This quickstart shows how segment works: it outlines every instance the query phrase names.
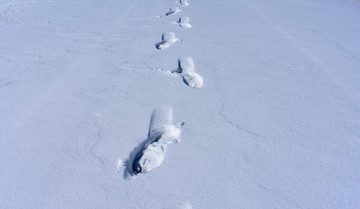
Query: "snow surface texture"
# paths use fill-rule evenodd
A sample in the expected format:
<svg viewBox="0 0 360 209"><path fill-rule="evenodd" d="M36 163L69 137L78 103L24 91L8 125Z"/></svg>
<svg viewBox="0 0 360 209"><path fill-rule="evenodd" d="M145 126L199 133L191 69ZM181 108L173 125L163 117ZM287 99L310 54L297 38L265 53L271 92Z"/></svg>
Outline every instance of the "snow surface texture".
<svg viewBox="0 0 360 209"><path fill-rule="evenodd" d="M188 22L190 22L190 18L188 17L180 17L178 21L178 24L183 28L188 29L192 27L192 25Z"/></svg>
<svg viewBox="0 0 360 209"><path fill-rule="evenodd" d="M154 111L151 117L151 121L149 129L149 133L147 143L144 147L136 156L132 164L132 168L134 173L146 173L150 172L156 168L160 166L164 159L166 150L168 145L180 141L181 131L180 129L172 124L172 110L171 106L162 106L162 107Z"/></svg>
<svg viewBox="0 0 360 209"><path fill-rule="evenodd" d="M353 0L286 0L266 1L262 0L190 1L189 7L183 7L174 0L147 1L143 0L81 0L71 1L1 0L0 7L0 209L37 208L74 208L78 209L99 208L119 208L132 209L173 208L189 201L194 209L231 208L261 209L266 208L331 208L352 209L360 207L360 179L360 71L360 2ZM182 128L182 143L167 146L166 157L159 168L149 173L126 177L120 159L126 159L138 153L147 144L143 140L148 138L149 118L154 108L163 104L171 104L174 111L174 122L187 121ZM185 85L176 73L169 72L177 66L177 60L185 56L192 56L197 71L206 81L203 88L196 90ZM153 45L165 31L173 31L183 41L169 50L157 50ZM186 31L178 25L179 14L191 18L192 29ZM168 7L179 6L184 12L165 17Z"/></svg>
<svg viewBox="0 0 360 209"><path fill-rule="evenodd" d="M162 36L162 41L160 42L155 45L157 49L161 50L169 47L173 44L178 41L179 41L181 40L176 37L174 32L166 32L168 33L163 33Z"/></svg>

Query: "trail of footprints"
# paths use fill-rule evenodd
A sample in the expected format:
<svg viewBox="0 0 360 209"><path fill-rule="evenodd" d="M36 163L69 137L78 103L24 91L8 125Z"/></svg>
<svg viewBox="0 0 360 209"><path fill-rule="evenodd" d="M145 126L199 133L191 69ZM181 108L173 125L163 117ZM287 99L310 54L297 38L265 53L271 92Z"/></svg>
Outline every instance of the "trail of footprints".
<svg viewBox="0 0 360 209"><path fill-rule="evenodd" d="M203 78L199 74L195 73L195 67L193 59L190 57L185 57L178 60L178 68L169 72L180 74L183 78L184 83L193 88L201 88L203 85ZM181 39L177 38L174 32L167 32L162 34L161 41L155 44L155 46L158 50L162 50L168 48L177 42L181 41ZM192 26L190 23L190 18L186 16L179 18L176 23L181 27L189 30ZM175 8L170 8L170 11L166 13L166 17L167 16L173 15L181 11L178 7L173 7ZM178 4L179 3L184 7L189 6L188 0L179 0Z"/></svg>
<svg viewBox="0 0 360 209"><path fill-rule="evenodd" d="M180 141L181 131L181 127L186 123L182 122L177 125L173 125L172 116L172 106L162 106L152 112L151 121L149 127L148 136L146 140L132 151L126 162L119 161L119 166L125 166L124 176L131 176L150 172L160 166L164 159L166 150L168 145ZM203 85L203 79L199 74L195 72L195 66L192 57L188 56L178 59L178 67L175 69L169 72L173 74L179 75L183 78L183 82L190 87L195 88L201 88ZM162 33L161 41L155 44L156 49L161 50L168 48L177 42L182 40L177 38L174 32ZM190 18L185 16L183 17L179 17L176 23L181 27L185 29L191 29ZM182 11L178 7L174 7L164 14L167 16L172 16ZM189 4L188 0L179 0L178 3L184 8L190 5Z"/></svg>

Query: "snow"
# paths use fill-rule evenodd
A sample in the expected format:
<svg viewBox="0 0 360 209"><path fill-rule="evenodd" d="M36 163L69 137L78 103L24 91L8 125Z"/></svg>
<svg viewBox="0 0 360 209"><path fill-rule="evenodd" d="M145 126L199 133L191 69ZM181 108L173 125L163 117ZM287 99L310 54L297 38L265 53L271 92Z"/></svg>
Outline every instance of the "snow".
<svg viewBox="0 0 360 209"><path fill-rule="evenodd" d="M359 1L315 0L292 1L288 0L195 1L91 0L66 1L4 0L0 3L0 194L1 208L259 208L357 208L360 203L360 96L360 37L360 5ZM181 143L166 145L166 155L160 166L148 173L131 176L129 170L137 153L146 149L149 136L149 118L154 109L165 104L171 105L174 113L171 123L159 123L171 135L177 135L181 129ZM153 46L166 31L171 31L181 40L165 50L158 50ZM200 89L190 88L183 72L184 68L182 60L188 63L190 75L201 75L202 84ZM184 31L177 21L182 17L189 17L193 27ZM166 15L170 7L183 12ZM170 120L165 113L158 121Z"/></svg>

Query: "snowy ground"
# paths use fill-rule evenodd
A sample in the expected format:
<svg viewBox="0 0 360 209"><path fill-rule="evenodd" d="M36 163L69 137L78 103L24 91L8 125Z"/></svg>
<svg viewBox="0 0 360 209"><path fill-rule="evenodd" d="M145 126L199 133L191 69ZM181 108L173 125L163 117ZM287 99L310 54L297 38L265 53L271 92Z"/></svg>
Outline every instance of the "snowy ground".
<svg viewBox="0 0 360 209"><path fill-rule="evenodd" d="M0 208L205 208L357 208L360 204L360 72L360 2L353 0L275 0L190 1L186 7L173 0L146 1L142 0L50 0L46 1L26 0L2 0L0 6ZM181 142L168 146L166 156L160 167L150 173L128 176L127 169L119 164L129 158L146 141L152 110L164 104L173 106L173 121L175 125L183 122ZM186 81L187 75L179 71L179 62L189 56L193 59L196 71L188 71L204 79L201 88L191 88ZM172 32L179 40L160 50L155 47L161 40L162 33ZM181 27L179 17L188 17L191 28ZM167 16L170 7L183 10Z"/></svg>

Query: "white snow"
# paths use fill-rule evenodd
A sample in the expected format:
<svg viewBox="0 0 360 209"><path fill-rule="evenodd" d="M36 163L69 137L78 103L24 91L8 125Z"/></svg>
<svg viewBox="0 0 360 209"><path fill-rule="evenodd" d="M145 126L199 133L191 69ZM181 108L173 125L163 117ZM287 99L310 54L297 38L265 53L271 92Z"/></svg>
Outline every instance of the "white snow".
<svg viewBox="0 0 360 209"><path fill-rule="evenodd" d="M333 208L352 209L360 206L360 88L360 2L355 0L275 0L189 1L186 7L173 0L146 1L142 0L54 0L46 1L24 0L1 0L0 8L0 209L29 208L182 208ZM132 161L141 150L158 160L152 172L132 175ZM149 120L153 109L166 104L171 105L175 114L170 123L150 122L152 128L149 135ZM163 32L171 31L182 41L165 50L157 50L154 46ZM166 145L166 157L160 159L163 147L150 142L156 132L156 139L177 139L181 128L181 143ZM189 88L184 82L192 84L195 72L205 80L200 89ZM187 30L178 26L179 16L191 18L192 29ZM164 15L177 6L183 11L169 16ZM180 60L182 72L171 73ZM170 118L164 114L158 121L166 121Z"/></svg>

